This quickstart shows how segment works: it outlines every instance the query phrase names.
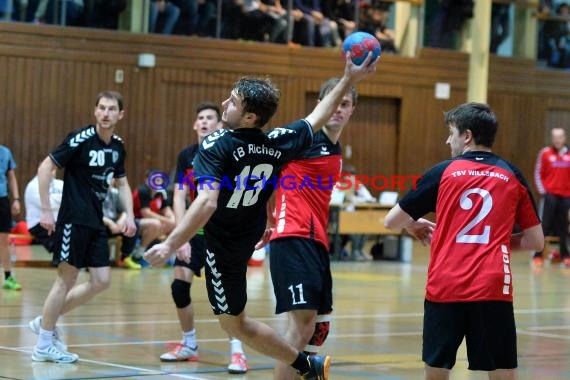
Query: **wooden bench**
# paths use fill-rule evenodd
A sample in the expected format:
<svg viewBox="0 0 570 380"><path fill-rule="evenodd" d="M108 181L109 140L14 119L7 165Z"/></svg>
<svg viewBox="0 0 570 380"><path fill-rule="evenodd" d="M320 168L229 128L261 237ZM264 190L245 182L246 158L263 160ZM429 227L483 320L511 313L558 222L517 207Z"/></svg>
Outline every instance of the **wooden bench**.
<svg viewBox="0 0 570 380"><path fill-rule="evenodd" d="M384 220L391 207L381 205L377 203L363 203L354 205L354 211L350 211L346 210L347 204L331 204L330 211L330 228L333 238L333 254L336 260L340 258L341 244L341 239L340 235L348 235L352 234L363 235L386 235L397 236L399 240L398 245L400 245L401 231L395 231L387 229L384 225Z"/></svg>

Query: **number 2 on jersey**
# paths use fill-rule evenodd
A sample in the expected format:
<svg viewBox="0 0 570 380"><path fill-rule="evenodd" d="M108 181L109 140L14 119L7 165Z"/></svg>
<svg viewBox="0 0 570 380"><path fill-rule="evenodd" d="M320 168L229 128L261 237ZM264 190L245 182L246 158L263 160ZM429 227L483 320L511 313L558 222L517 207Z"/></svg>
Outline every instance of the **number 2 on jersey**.
<svg viewBox="0 0 570 380"><path fill-rule="evenodd" d="M273 166L269 164L264 163L256 166L250 171L250 165L245 166L240 174L236 178L236 185L234 191L227 204L226 208L236 208L241 205L246 206L250 206L254 204L258 201L259 194L265 185L266 181L271 175L273 171ZM253 185L248 184L249 180L256 180Z"/></svg>
<svg viewBox="0 0 570 380"><path fill-rule="evenodd" d="M468 232L484 219L490 212L493 206L493 202L491 194L487 190L479 188L467 189L462 193L459 201L462 209L469 210L473 208L473 201L468 197L473 194L477 194L483 198L483 202L479 213L460 231L456 237L456 242L459 243L488 244L490 237L490 226L485 224L483 234L468 234Z"/></svg>

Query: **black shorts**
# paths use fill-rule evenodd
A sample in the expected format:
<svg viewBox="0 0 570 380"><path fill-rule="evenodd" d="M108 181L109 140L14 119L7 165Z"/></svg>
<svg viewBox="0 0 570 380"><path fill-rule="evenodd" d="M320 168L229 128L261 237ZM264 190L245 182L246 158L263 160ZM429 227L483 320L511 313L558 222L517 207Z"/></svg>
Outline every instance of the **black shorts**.
<svg viewBox="0 0 570 380"><path fill-rule="evenodd" d="M276 301L276 314L296 310L317 310L317 314L327 314L332 312L332 280L329 255L325 247L320 243L310 239L294 237L288 237L270 241L270 269Z"/></svg>
<svg viewBox="0 0 570 380"><path fill-rule="evenodd" d="M2 197L0 200L0 233L10 233L12 226L12 221L11 206L8 197Z"/></svg>
<svg viewBox="0 0 570 380"><path fill-rule="evenodd" d="M47 230L38 223L33 227L28 229L29 233L33 236L34 242L40 244L44 246L48 252L53 253L54 251L54 244L55 234L48 235Z"/></svg>
<svg viewBox="0 0 570 380"><path fill-rule="evenodd" d="M54 253L52 263L55 266L64 261L77 268L91 267L96 268L110 266L110 256L108 244L108 236L105 229L96 229L82 225L62 224L58 224L56 227L54 243Z"/></svg>
<svg viewBox="0 0 570 380"><path fill-rule="evenodd" d="M255 244L262 235L242 237L238 245L227 240L211 238L206 234L205 238L206 242L205 269L205 277L209 300L213 311L215 315L226 314L237 316L243 311L247 302L247 277L246 279L248 261L253 253Z"/></svg>
<svg viewBox="0 0 570 380"><path fill-rule="evenodd" d="M423 361L431 367L451 369L455 364L457 350L465 336L470 370L492 371L498 369L513 369L517 367L516 329L514 319L513 304L509 302L496 301L463 302L449 303L436 303L425 300L424 305L423 345L422 356Z"/></svg>
<svg viewBox="0 0 570 380"><path fill-rule="evenodd" d="M205 264L206 248L204 235L195 235L190 241L191 250L191 254L190 263L187 263L176 258L175 261L174 266L180 266L188 268L197 276L200 277L201 275L201 270Z"/></svg>

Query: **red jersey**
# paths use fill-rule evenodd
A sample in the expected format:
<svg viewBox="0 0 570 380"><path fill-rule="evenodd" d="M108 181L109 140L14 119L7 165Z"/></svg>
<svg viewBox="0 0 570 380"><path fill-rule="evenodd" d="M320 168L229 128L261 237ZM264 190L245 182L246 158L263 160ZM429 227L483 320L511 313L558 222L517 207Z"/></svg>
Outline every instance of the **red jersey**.
<svg viewBox="0 0 570 380"><path fill-rule="evenodd" d="M143 218L141 211L142 208L150 208L150 210L156 213L161 213L161 210L170 205L166 202L164 194L161 192L156 192L153 197L151 194L151 189L146 185L141 185L133 191L133 210L135 218L139 219Z"/></svg>
<svg viewBox="0 0 570 380"><path fill-rule="evenodd" d="M276 224L271 239L286 237L299 237L318 241L328 250L329 245L327 231L330 201L333 188L339 179L341 167L341 149L339 143L333 144L321 129L314 136L313 144L303 154L300 158L285 165L280 174L275 198L276 202Z"/></svg>
<svg viewBox="0 0 570 380"><path fill-rule="evenodd" d="M553 146L543 148L540 152L536 162L534 175L536 187L540 194L547 193L563 197L570 197L570 151L567 145L561 151L557 151Z"/></svg>
<svg viewBox="0 0 570 380"><path fill-rule="evenodd" d="M469 152L457 158L440 163L426 173L419 182L416 190L409 192L399 203L401 208L416 220L430 211L436 212L436 226L432 239L426 291L426 299L433 302L505 301L512 302L513 280L510 265L510 242L515 224L523 231L540 223L528 186L517 168L490 152Z"/></svg>

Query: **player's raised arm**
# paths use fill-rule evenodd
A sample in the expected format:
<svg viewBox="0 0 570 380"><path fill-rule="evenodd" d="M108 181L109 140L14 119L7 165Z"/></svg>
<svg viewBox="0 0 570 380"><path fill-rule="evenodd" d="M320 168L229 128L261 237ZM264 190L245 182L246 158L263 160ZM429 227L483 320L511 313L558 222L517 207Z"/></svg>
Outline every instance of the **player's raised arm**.
<svg viewBox="0 0 570 380"><path fill-rule="evenodd" d="M311 125L315 131L321 128L330 118L342 100L344 96L350 89L354 85L369 75L376 71L377 59L372 62L372 53L369 53L367 58L363 61L361 65L357 65L353 63L349 51L345 55L345 68L344 75L336 86L320 101L312 112L305 118Z"/></svg>

